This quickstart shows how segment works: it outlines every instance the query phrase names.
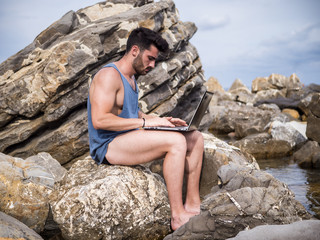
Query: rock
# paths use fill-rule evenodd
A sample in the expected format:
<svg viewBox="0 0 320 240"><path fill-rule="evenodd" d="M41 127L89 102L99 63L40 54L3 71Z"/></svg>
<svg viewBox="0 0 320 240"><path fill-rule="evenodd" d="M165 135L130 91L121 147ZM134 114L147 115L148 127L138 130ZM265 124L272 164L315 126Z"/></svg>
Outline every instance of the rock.
<svg viewBox="0 0 320 240"><path fill-rule="evenodd" d="M266 127L274 116L281 111L277 108L259 108L230 101L220 101L217 106L210 110L210 114L213 116L209 131L220 134L226 134L231 132L235 132L237 138L242 138L247 136L253 134L264 132Z"/></svg>
<svg viewBox="0 0 320 240"><path fill-rule="evenodd" d="M213 92L217 92L215 91L219 92L224 93L225 91L219 82L218 79L214 78L215 77L210 77L204 85L207 87L208 91Z"/></svg>
<svg viewBox="0 0 320 240"><path fill-rule="evenodd" d="M193 23L180 21L173 1L169 0L154 2L150 0L146 1L135 1L114 0L99 3L77 11L70 11L38 35L34 41L24 49L0 64L0 79L1 83L0 96L0 152L17 157L26 158L40 152L48 152L63 165L88 153L89 149L88 142L86 111L86 103L89 84L93 76L101 67L110 62L118 60L124 53L126 40L131 30L139 26L144 26L159 32L168 41L171 53L165 56L161 55L155 69L146 76L140 76L138 80L140 91L139 99L140 108L148 113L156 113L162 115L181 112L181 106L189 105L191 110L200 98L199 92L203 88L204 79L202 67L196 48L189 43L189 39L193 36L197 29Z"/></svg>
<svg viewBox="0 0 320 240"><path fill-rule="evenodd" d="M246 103L250 103L250 105L253 101L253 97L254 97L250 90L238 79L236 79L233 83L228 92L232 94L234 96L234 100L239 102Z"/></svg>
<svg viewBox="0 0 320 240"><path fill-rule="evenodd" d="M282 239L299 240L303 239L308 240L315 240L320 238L320 220L305 220L303 221L299 221L291 224L279 225L268 225L258 226L254 228L247 231L241 231L238 235L233 238L228 238L228 240L237 240L260 239L269 240Z"/></svg>
<svg viewBox="0 0 320 240"><path fill-rule="evenodd" d="M315 141L309 141L303 145L300 149L293 154L293 157L300 167L307 168L320 168L320 148L319 144Z"/></svg>
<svg viewBox="0 0 320 240"><path fill-rule="evenodd" d="M204 158L201 176L200 183L200 196L203 197L210 193L211 189L219 184L219 180L216 174L219 168L224 165L232 163L236 163L240 165L249 165L256 169L260 169L255 159L250 155L244 152L239 149L232 146L217 138L210 134L205 134L203 133L205 144Z"/></svg>
<svg viewBox="0 0 320 240"><path fill-rule="evenodd" d="M0 195L2 196L0 200L0 210L5 213L19 220L38 233L43 230L49 211L49 196L52 192L53 188L55 182L60 180L65 175L66 171L60 164L47 153L39 153L38 155L30 157L25 160L18 158L16 158L0 153Z"/></svg>
<svg viewBox="0 0 320 240"><path fill-rule="evenodd" d="M167 236L164 240L173 239L224 239L236 236L238 233L246 228L253 228L260 225L269 224L288 224L298 221L310 219L310 215L298 201L294 199L294 195L287 186L267 173L262 171L253 169L249 166L243 166L236 164L229 164L221 167L218 172L219 178L223 180L222 189L215 188L205 199L201 205L201 214L190 219L188 223L178 229L173 233Z"/></svg>
<svg viewBox="0 0 320 240"><path fill-rule="evenodd" d="M317 94L313 94L312 97L311 101L309 105L309 114L307 117L307 131L306 133L308 138L317 142L320 143L320 97L320 93L315 93Z"/></svg>
<svg viewBox="0 0 320 240"><path fill-rule="evenodd" d="M299 90L302 86L302 85L299 78L298 78L296 74L293 74L288 78L282 75L278 74L272 74L268 77L259 77L253 80L252 85L252 92L255 93L266 90L275 89L282 90L280 89L285 89L285 95L286 95L288 91L297 90Z"/></svg>
<svg viewBox="0 0 320 240"><path fill-rule="evenodd" d="M34 231L24 224L16 219L2 212L0 212L0 239L6 240L15 239L26 239L39 240L43 240L43 238Z"/></svg>
<svg viewBox="0 0 320 240"><path fill-rule="evenodd" d="M87 159L77 161L68 172L64 180L59 183L55 186L55 194L51 196L51 203L54 219L59 225L64 239L124 239L161 239L170 232L170 208L166 188L162 178L158 175L152 173L147 169L141 166L132 167L120 166L97 165L89 156Z"/></svg>
<svg viewBox="0 0 320 240"><path fill-rule="evenodd" d="M263 159L283 157L291 155L295 149L302 145L307 140L304 135L299 132L291 123L285 122L285 123L275 120L269 124L268 133L263 133L253 134L246 137L231 144L239 148L243 151L245 151L251 154L258 159Z"/></svg>
<svg viewBox="0 0 320 240"><path fill-rule="evenodd" d="M293 118L298 120L300 119L300 115L298 111L293 109L285 108L283 110L282 108L282 113L287 114Z"/></svg>

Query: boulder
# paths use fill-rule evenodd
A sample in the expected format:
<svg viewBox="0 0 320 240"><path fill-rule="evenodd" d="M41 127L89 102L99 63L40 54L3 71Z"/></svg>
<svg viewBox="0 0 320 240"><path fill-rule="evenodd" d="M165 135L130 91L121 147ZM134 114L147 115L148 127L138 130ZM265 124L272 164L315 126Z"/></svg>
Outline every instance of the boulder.
<svg viewBox="0 0 320 240"><path fill-rule="evenodd" d="M307 168L320 168L320 148L319 144L315 141L309 141L303 145L300 149L293 154L293 157L300 167Z"/></svg>
<svg viewBox="0 0 320 240"><path fill-rule="evenodd" d="M311 101L309 105L309 114L307 117L307 131L306 133L308 138L317 142L320 143L320 97L320 93L316 93L312 95L312 97Z"/></svg>
<svg viewBox="0 0 320 240"><path fill-rule="evenodd" d="M287 186L267 173L262 171L253 169L249 166L243 166L236 164L229 164L221 167L217 173L222 182L222 188L215 187L201 204L201 213L189 220L189 222L178 229L173 233L167 236L164 240L173 239L224 239L236 236L241 231L245 229L267 224L288 224L298 221L310 219L311 216L298 201L294 199L294 195Z"/></svg>
<svg viewBox="0 0 320 240"><path fill-rule="evenodd" d="M16 219L2 212L0 212L0 239L7 240L22 239L43 240L43 238L34 231L24 224Z"/></svg>
<svg viewBox="0 0 320 240"><path fill-rule="evenodd" d="M166 188L163 180L160 176L141 166L130 167L122 166L97 165L89 156L83 160L77 161L71 168L63 180L56 184L54 194L52 194L50 202L54 219L59 224L64 240L74 239L80 240L95 239L161 239L170 232L170 208Z"/></svg>
<svg viewBox="0 0 320 240"><path fill-rule="evenodd" d="M212 92L216 92L217 91L222 93L225 92L225 91L219 82L216 78L211 76L206 82L204 85L207 87L208 91Z"/></svg>
<svg viewBox="0 0 320 240"><path fill-rule="evenodd" d="M1 196L0 203L0 210L5 213L15 218L37 232L41 232L44 228L49 211L49 196L52 192L55 182L61 180L66 172L66 170L54 159L47 153L40 153L36 156L32 156L24 160L19 158L16 158L0 153L0 192Z"/></svg>
<svg viewBox="0 0 320 240"><path fill-rule="evenodd" d="M280 113L279 108L275 107L256 107L245 104L238 103L233 101L219 101L217 105L211 110L210 108L210 113L212 117L211 123L209 127L209 131L219 134L226 134L231 132L235 132L235 136L240 139L249 135L264 132L266 131L266 127L274 116Z"/></svg>
<svg viewBox="0 0 320 240"><path fill-rule="evenodd" d="M203 90L204 77L201 63L196 48L189 43L189 39L193 36L197 29L192 22L181 22L173 1L169 0L157 1L136 1L113 0L99 3L77 11L70 11L39 34L31 44L16 54L0 64L0 79L1 83L0 96L0 152L24 159L40 152L48 152L63 165L88 153L89 149L88 142L86 104L89 84L96 72L106 64L117 60L124 54L126 41L129 34L134 28L141 26L150 28L160 33L169 42L170 54L161 55L155 69L144 76L140 76L137 80L140 90L139 100L140 108L147 113L156 113L160 115L185 113L189 111L182 110L181 106L188 106L193 109Z"/></svg>
<svg viewBox="0 0 320 240"><path fill-rule="evenodd" d="M320 238L320 220L307 220L295 222L291 224L279 225L268 225L258 226L254 228L247 231L243 231L233 238L228 238L228 240L240 240L257 239L272 240L279 239L302 240L300 239L309 240L315 240Z"/></svg>

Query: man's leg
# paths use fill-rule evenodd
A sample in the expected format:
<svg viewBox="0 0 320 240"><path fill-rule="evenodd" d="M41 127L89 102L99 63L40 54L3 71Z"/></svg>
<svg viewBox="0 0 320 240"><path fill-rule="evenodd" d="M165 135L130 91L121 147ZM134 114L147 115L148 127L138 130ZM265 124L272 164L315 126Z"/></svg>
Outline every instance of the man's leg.
<svg viewBox="0 0 320 240"><path fill-rule="evenodd" d="M180 133L176 132L138 130L136 131L132 131L119 136L110 143L106 156L107 160L112 164L127 165L133 165L145 163L165 156L163 166L163 172L167 187L171 209L171 226L173 230L175 230L187 222L195 213L186 211L183 205L182 194L183 177L184 175L186 158L191 160L187 169L192 168L194 155L192 155L193 151L189 151L191 155L187 157L186 155L188 148L187 139L192 137L186 137ZM189 188L193 189L193 185L190 180ZM190 170L190 179L193 175ZM189 150L192 150L191 145Z"/></svg>
<svg viewBox="0 0 320 240"><path fill-rule="evenodd" d="M187 211L192 213L199 214L200 212L200 206L201 200L200 202L199 184L202 165L203 157L204 146L204 142L203 137L201 133L197 131L191 131L193 132L188 132L184 134L186 138L187 142L187 151L185 171L186 175L186 184L187 188L186 194L186 198L184 206Z"/></svg>

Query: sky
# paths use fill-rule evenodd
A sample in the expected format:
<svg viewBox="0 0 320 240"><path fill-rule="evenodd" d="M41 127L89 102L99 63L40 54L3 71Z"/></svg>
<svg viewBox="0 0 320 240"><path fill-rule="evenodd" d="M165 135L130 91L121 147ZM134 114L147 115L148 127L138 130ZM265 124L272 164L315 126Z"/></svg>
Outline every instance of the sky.
<svg viewBox="0 0 320 240"><path fill-rule="evenodd" d="M190 41L197 48L203 67L205 78L215 77L224 88L228 89L236 79L240 79L250 90L252 81L257 77L267 77L273 73L281 74L288 77L295 72L305 86L313 83L320 84L320 0L184 0L175 0L176 6L180 13L180 20L194 22L199 29ZM57 0L53 1L43 0L0 0L0 63L30 44L38 34L70 10L76 11L81 8L100 2L99 0Z"/></svg>

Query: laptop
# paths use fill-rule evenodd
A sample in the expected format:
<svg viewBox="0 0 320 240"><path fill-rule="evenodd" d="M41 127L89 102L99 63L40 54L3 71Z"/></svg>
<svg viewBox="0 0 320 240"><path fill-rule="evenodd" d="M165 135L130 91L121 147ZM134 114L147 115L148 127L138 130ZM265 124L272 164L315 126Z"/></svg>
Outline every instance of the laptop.
<svg viewBox="0 0 320 240"><path fill-rule="evenodd" d="M188 126L167 127L161 127L163 126L155 127L144 127L145 130L156 130L175 131L180 131L184 132L196 130L199 126L202 119L205 114L206 111L213 95L213 93L208 91L206 91L202 97L191 119Z"/></svg>

